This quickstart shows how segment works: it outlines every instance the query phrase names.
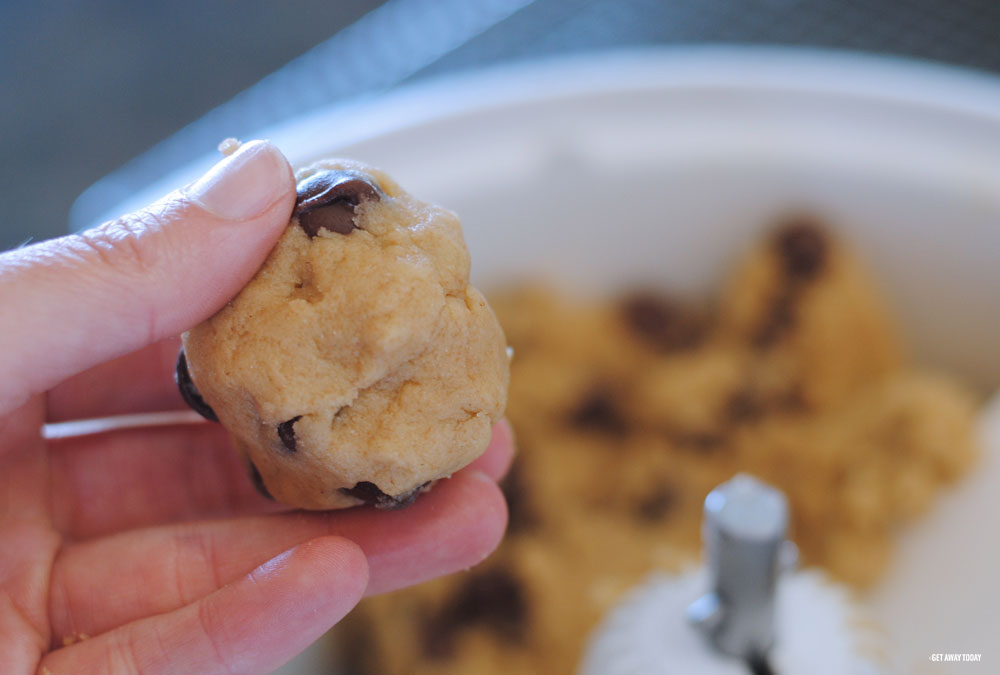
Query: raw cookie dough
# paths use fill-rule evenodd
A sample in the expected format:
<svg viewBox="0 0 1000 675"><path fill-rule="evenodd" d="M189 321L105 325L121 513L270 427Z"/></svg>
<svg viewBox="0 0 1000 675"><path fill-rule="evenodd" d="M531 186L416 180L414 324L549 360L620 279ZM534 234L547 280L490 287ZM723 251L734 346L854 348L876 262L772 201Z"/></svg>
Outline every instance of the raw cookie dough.
<svg viewBox="0 0 1000 675"><path fill-rule="evenodd" d="M353 161L321 161L297 173L299 199L288 227L253 280L222 310L184 335L177 380L187 401L204 414L217 416L248 461L258 486L282 503L309 509L341 508L363 503L392 508L408 504L425 486L462 468L483 452L505 407L510 364L503 331L483 296L469 284L469 258L457 217L447 210L416 200L380 171Z"/></svg>
<svg viewBox="0 0 1000 675"><path fill-rule="evenodd" d="M975 456L976 399L954 379L904 365L901 345L880 296L852 252L812 221L800 217L770 233L737 265L714 308L647 290L612 299L576 298L534 285L491 297L515 351L508 416L517 431L519 455L503 487L510 505L510 527L501 548L478 569L364 601L339 628L350 675L435 675L533 673L572 675L589 634L621 596L653 570L677 570L697 560L703 499L713 487L744 470L785 490L793 518L791 532L807 565L820 565L841 580L862 588L877 579L889 558L894 528L926 511L936 495L968 470Z"/></svg>

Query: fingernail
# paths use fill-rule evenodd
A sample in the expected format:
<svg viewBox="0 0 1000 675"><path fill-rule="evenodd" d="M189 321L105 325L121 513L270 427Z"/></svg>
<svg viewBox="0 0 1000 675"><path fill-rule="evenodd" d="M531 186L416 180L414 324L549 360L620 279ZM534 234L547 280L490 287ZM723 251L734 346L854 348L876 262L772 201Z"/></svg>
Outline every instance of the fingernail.
<svg viewBox="0 0 1000 675"><path fill-rule="evenodd" d="M245 144L237 151L219 162L203 176L185 190L186 195L214 215L227 220L246 220L258 215L271 205L288 189L288 165L282 154L272 145L265 141L255 141Z"/></svg>

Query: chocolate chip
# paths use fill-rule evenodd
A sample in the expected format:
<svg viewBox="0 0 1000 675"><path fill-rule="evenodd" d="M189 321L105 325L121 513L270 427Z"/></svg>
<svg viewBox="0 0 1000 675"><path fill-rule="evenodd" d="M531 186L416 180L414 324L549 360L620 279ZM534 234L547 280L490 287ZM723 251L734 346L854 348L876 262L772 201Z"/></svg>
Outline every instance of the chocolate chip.
<svg viewBox="0 0 1000 675"><path fill-rule="evenodd" d="M621 301L620 310L623 320L633 333L652 348L665 353L692 348L698 345L703 338L707 328L707 323L704 316L693 308L669 298L652 292L636 292L626 297Z"/></svg>
<svg viewBox="0 0 1000 675"><path fill-rule="evenodd" d="M293 453L297 451L297 442L294 428L294 424L301 419L301 415L292 418L278 425L277 429L277 433L282 443L286 449Z"/></svg>
<svg viewBox="0 0 1000 675"><path fill-rule="evenodd" d="M500 486L508 505L508 521L507 534L516 534L532 530L538 526L540 519L532 503L522 464L516 460L508 472L507 476L501 481ZM522 452L526 451L522 447Z"/></svg>
<svg viewBox="0 0 1000 675"><path fill-rule="evenodd" d="M469 577L445 606L425 624L424 651L430 657L443 658L453 651L456 634L463 628L478 625L487 628L507 642L515 643L523 641L527 634L528 605L524 589L517 579L504 570L495 569L485 572L475 573Z"/></svg>
<svg viewBox="0 0 1000 675"><path fill-rule="evenodd" d="M297 184L297 201L293 215L298 216L300 225L310 237L315 237L323 227L332 232L347 235L357 228L354 219L356 207L364 201L377 201L381 199L380 191L371 178L357 172L338 170L325 170L312 175Z"/></svg>
<svg viewBox="0 0 1000 675"><path fill-rule="evenodd" d="M677 497L673 488L664 484L660 484L652 491L640 499L636 505L635 512L637 517L641 520L649 522L660 521L673 510L677 502Z"/></svg>
<svg viewBox="0 0 1000 675"><path fill-rule="evenodd" d="M388 495L372 482L364 481L358 483L352 488L340 488L339 492L360 500L366 504L373 505L379 509L393 510L403 508L412 504L418 496L431 482L427 482L410 491L395 497Z"/></svg>
<svg viewBox="0 0 1000 675"><path fill-rule="evenodd" d="M827 237L823 230L810 217L798 217L789 221L778 229L775 235L775 243L787 275L792 278L804 281L814 279L821 272L827 261L829 250Z"/></svg>
<svg viewBox="0 0 1000 675"><path fill-rule="evenodd" d="M206 419L217 422L218 418L215 412L204 400L194 384L189 372L184 349L182 348L179 353L175 370L175 380L182 398L189 407Z"/></svg>
<svg viewBox="0 0 1000 675"><path fill-rule="evenodd" d="M568 421L571 426L580 430L598 432L613 436L620 437L628 433L628 422L620 411L616 395L609 387L599 385L588 391L584 397L569 414Z"/></svg>
<svg viewBox="0 0 1000 675"><path fill-rule="evenodd" d="M251 481L255 489L263 496L269 499L274 500L273 496L269 492L257 467L251 462L249 464L249 473Z"/></svg>

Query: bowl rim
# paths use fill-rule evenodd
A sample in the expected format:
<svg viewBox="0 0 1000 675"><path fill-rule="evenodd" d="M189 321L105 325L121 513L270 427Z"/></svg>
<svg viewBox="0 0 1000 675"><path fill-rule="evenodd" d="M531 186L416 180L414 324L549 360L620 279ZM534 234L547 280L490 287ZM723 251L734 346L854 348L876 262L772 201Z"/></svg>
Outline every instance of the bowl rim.
<svg viewBox="0 0 1000 675"><path fill-rule="evenodd" d="M261 129L253 136L270 139L283 150L295 166L341 148L441 120L456 119L488 111L609 93L688 89L786 93L894 103L962 118L974 117L1000 127L1000 76L959 66L899 56L818 47L703 44L598 50L476 67L418 80L392 89L311 110L281 124ZM71 218L81 229L110 219L155 200L172 189L192 181L219 159L214 151L165 176L85 224ZM78 213L91 211L86 202L100 198L100 181L78 198L73 210ZM321 150L311 150L317 137L323 138Z"/></svg>

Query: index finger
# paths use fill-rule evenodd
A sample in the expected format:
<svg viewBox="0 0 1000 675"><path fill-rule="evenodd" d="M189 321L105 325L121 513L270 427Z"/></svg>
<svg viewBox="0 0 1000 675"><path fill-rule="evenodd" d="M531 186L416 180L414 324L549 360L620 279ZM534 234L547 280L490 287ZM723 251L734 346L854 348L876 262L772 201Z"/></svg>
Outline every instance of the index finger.
<svg viewBox="0 0 1000 675"><path fill-rule="evenodd" d="M291 168L278 150L267 142L248 143L187 189L174 192L147 208L87 231L0 254L0 324L4 327L0 357L0 412L11 410L32 395L46 391L64 379L93 366L182 331L214 314L254 275L287 224L296 196Z"/></svg>

